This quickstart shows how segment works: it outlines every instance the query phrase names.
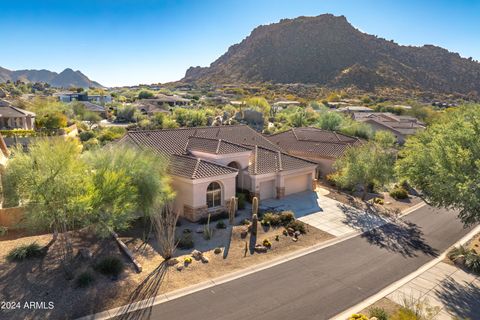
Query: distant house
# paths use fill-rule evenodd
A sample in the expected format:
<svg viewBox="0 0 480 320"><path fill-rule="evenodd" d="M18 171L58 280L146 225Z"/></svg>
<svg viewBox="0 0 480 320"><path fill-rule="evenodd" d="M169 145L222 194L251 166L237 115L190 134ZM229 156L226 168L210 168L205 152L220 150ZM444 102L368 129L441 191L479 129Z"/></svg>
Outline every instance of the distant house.
<svg viewBox="0 0 480 320"><path fill-rule="evenodd" d="M346 106L338 109L339 112L348 113L350 114L364 112L373 112L373 109L369 108L370 107L358 106Z"/></svg>
<svg viewBox="0 0 480 320"><path fill-rule="evenodd" d="M417 131L425 129L425 124L419 121L415 118L410 116L400 116L389 113L374 112L372 113L353 113L353 119L357 121L368 123L372 127L374 131L385 130L383 131L388 131L395 135L399 144L403 144L407 136L415 134Z"/></svg>
<svg viewBox="0 0 480 320"><path fill-rule="evenodd" d="M106 118L106 114L107 115L105 107L92 103L88 101L78 101L83 104L88 111L96 113L101 116L101 117Z"/></svg>
<svg viewBox="0 0 480 320"><path fill-rule="evenodd" d="M171 106L171 107L178 106L184 106L189 104L190 103L190 99L186 99L179 96L173 95L158 94L152 99L143 99L139 101L146 100L150 102L156 103L159 105L165 104Z"/></svg>
<svg viewBox="0 0 480 320"><path fill-rule="evenodd" d="M236 189L248 190L252 196L256 196L260 199L279 198L295 193L312 190L315 172L316 163L285 153L275 144L259 133L245 125L171 129L147 131L129 131L119 143L130 145L143 149L150 149L162 156L167 156L170 160L169 172L172 178L172 186L176 193L176 197L174 201L174 210L180 215L192 221L196 221L211 214L223 212L227 208L231 198L236 195Z"/></svg>
<svg viewBox="0 0 480 320"><path fill-rule="evenodd" d="M283 150L292 155L307 159L316 163L317 167L316 178L323 176L333 172L333 165L336 160L343 155L348 148L358 146L363 143L360 139L335 132L311 127L305 127L301 128L293 128L287 131L268 136L267 138Z"/></svg>
<svg viewBox="0 0 480 320"><path fill-rule="evenodd" d="M0 100L0 129L3 130L19 129L28 130L34 130L35 113L31 112L15 107L11 104L5 100Z"/></svg>
<svg viewBox="0 0 480 320"><path fill-rule="evenodd" d="M156 113L170 113L169 107L171 107L168 105L161 101L157 101L156 99L143 99L136 101L135 105L134 103L135 108L143 114L148 115L154 115Z"/></svg>
<svg viewBox="0 0 480 320"><path fill-rule="evenodd" d="M89 96L87 92L80 92L80 93L68 91L63 91L65 92L58 92L53 95L59 99L57 100L67 103L75 101L88 102L94 102L102 104L108 103L112 102L112 97L109 95L90 95Z"/></svg>
<svg viewBox="0 0 480 320"><path fill-rule="evenodd" d="M277 112L285 109L291 106L299 106L300 104L300 102L296 101L285 100L281 100L274 103L273 102L272 108L274 112Z"/></svg>

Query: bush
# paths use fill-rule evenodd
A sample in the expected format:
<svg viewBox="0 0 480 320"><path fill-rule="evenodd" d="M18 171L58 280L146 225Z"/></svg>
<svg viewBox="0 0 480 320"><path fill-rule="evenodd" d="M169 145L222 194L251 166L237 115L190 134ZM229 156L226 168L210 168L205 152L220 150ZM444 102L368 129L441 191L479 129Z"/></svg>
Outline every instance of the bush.
<svg viewBox="0 0 480 320"><path fill-rule="evenodd" d="M107 256L109 257L102 258L95 266L95 270L105 275L110 275L116 277L118 277L121 273L123 271L124 267L123 261L119 258L114 256Z"/></svg>
<svg viewBox="0 0 480 320"><path fill-rule="evenodd" d="M238 203L238 209L241 210L245 209L246 199L246 195L243 193L237 193Z"/></svg>
<svg viewBox="0 0 480 320"><path fill-rule="evenodd" d="M351 320L367 320L369 319L366 315L362 314L352 314L352 316L348 319Z"/></svg>
<svg viewBox="0 0 480 320"><path fill-rule="evenodd" d="M295 221L295 217L293 212L291 211L284 211L280 213L280 218L281 224L285 226L286 225L290 224L291 222Z"/></svg>
<svg viewBox="0 0 480 320"><path fill-rule="evenodd" d="M264 246L268 248L269 248L273 245L271 243L268 239L264 239L262 243L263 245Z"/></svg>
<svg viewBox="0 0 480 320"><path fill-rule="evenodd" d="M388 315L386 311L382 308L376 307L369 309L369 313L370 317L375 317L379 320L388 320Z"/></svg>
<svg viewBox="0 0 480 320"><path fill-rule="evenodd" d="M191 261L193 261L191 257L185 257L184 260L184 264L189 264L193 262Z"/></svg>
<svg viewBox="0 0 480 320"><path fill-rule="evenodd" d="M380 198L377 197L373 199L373 201L375 204L384 205L384 200Z"/></svg>
<svg viewBox="0 0 480 320"><path fill-rule="evenodd" d="M194 243L192 238L192 234L190 233L184 233L182 237L180 239L176 240L178 248L184 250L191 249L194 247Z"/></svg>
<svg viewBox="0 0 480 320"><path fill-rule="evenodd" d="M218 229L226 229L227 227L224 221L222 220L221 220L217 222L216 227Z"/></svg>
<svg viewBox="0 0 480 320"><path fill-rule="evenodd" d="M37 257L42 255L42 248L35 242L25 245L20 245L20 246L13 249L7 254L7 259L11 261L23 261L23 260L32 258Z"/></svg>
<svg viewBox="0 0 480 320"><path fill-rule="evenodd" d="M465 246L461 245L452 249L448 254L448 258L454 262L463 265L468 269L476 273L480 273L480 255L478 255L474 249L470 249Z"/></svg>
<svg viewBox="0 0 480 320"><path fill-rule="evenodd" d="M305 234L306 233L306 229L305 225L302 221L296 220L295 220L291 222L285 227L290 228L291 228L295 231L299 231L301 234Z"/></svg>
<svg viewBox="0 0 480 320"><path fill-rule="evenodd" d="M242 225L249 225L251 223L249 219L246 218L244 219L239 223Z"/></svg>
<svg viewBox="0 0 480 320"><path fill-rule="evenodd" d="M391 197L397 200L403 199L407 199L408 197L408 191L401 187L397 187L392 190L391 189L390 193L389 193Z"/></svg>
<svg viewBox="0 0 480 320"><path fill-rule="evenodd" d="M95 279L93 274L89 271L85 271L78 275L78 276L75 281L77 287L84 288L94 283Z"/></svg>
<svg viewBox="0 0 480 320"><path fill-rule="evenodd" d="M92 131L83 131L79 133L79 137L82 142L88 141L89 140L95 137L95 133Z"/></svg>
<svg viewBox="0 0 480 320"><path fill-rule="evenodd" d="M218 247L214 249L214 253L216 254L220 254L222 251L223 250L219 247Z"/></svg>
<svg viewBox="0 0 480 320"><path fill-rule="evenodd" d="M479 273L480 275L480 255L476 254L473 250L470 250L466 256L465 259L465 266L470 270L476 273Z"/></svg>
<svg viewBox="0 0 480 320"><path fill-rule="evenodd" d="M281 222L279 214L267 212L263 215L262 224L265 225L277 226L280 225L280 221Z"/></svg>

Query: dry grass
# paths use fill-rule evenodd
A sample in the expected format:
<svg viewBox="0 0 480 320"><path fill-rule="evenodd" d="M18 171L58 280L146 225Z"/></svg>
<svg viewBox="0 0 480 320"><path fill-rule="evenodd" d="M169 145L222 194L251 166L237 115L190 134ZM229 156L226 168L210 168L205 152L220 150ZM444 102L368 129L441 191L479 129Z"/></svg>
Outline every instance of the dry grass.
<svg viewBox="0 0 480 320"><path fill-rule="evenodd" d="M4 301L29 301L46 302L53 301L56 307L52 310L38 310L34 311L26 309L2 311L2 319L56 319L75 318L123 305L127 303L152 297L156 295L198 283L242 269L271 259L333 238L331 235L311 227L306 235L302 235L296 243L290 237L282 236L282 229L265 231L259 226L258 243L267 237L273 245L269 253L244 255L245 241L249 241L249 235L245 240L240 237L240 227L235 227L232 233L232 239L226 260L223 256L223 249L221 254L214 254L212 250L204 254L211 261L206 264L195 260L181 272L174 266L168 268L152 245L142 243L138 237L124 237L123 239L134 253L144 268L142 273L136 273L133 266L121 253L113 239L100 239L85 231L71 233L76 255L79 248L87 248L93 252L93 261L84 261L79 258L75 260L74 268L76 276L86 270L91 270L95 260L109 255L117 255L125 261L126 269L118 280L114 281L96 272L94 285L83 289L77 288L74 281L65 279L60 265L61 259L57 242L52 245L44 257L17 263L6 262L5 257L9 250L23 244L35 241L41 245L46 245L51 239L51 235L44 235L22 238L15 240L0 241L0 293ZM279 241L275 241L275 235L279 235ZM184 256L177 257L183 263Z"/></svg>
<svg viewBox="0 0 480 320"><path fill-rule="evenodd" d="M402 306L398 304L387 298L382 298L374 303L368 307L359 312L359 313L364 314L370 316L369 310L373 308L381 308L385 310L387 314L391 316L392 315L396 313L401 307Z"/></svg>

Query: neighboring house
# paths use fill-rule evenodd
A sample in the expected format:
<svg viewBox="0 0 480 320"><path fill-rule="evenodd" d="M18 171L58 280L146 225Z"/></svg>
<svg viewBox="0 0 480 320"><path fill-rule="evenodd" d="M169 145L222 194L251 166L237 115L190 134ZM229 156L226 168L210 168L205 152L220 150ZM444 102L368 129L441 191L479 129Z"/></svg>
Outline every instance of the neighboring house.
<svg viewBox="0 0 480 320"><path fill-rule="evenodd" d="M35 113L31 112L15 107L11 104L5 100L0 100L0 130L22 129L27 130L34 130Z"/></svg>
<svg viewBox="0 0 480 320"><path fill-rule="evenodd" d="M112 102L112 97L109 95L90 95L89 96L87 92L81 92L79 93L75 92L66 91L62 92L54 93L53 95L58 98L58 100L63 102L68 103L75 101L88 102L94 102L102 104L108 103Z"/></svg>
<svg viewBox="0 0 480 320"><path fill-rule="evenodd" d="M287 154L278 147L256 131L245 125L191 128L145 131L130 131L119 143L133 145L143 149L152 149L160 155L166 155L170 162L169 171L172 178L172 185L177 194L174 203L174 210L182 216L192 221L196 221L210 213L214 214L226 210L230 200L236 193L236 189L248 190L252 196L257 196L260 200L272 198L281 198L287 195L313 189L316 163Z"/></svg>
<svg viewBox="0 0 480 320"><path fill-rule="evenodd" d="M101 117L106 118L106 112L105 107L92 103L88 101L78 101L83 104L88 111L96 113L101 116Z"/></svg>
<svg viewBox="0 0 480 320"><path fill-rule="evenodd" d="M361 113L366 112L370 113L374 110L368 107L360 106L345 106L347 107L342 107L338 109L336 109L340 112L352 114L355 113Z"/></svg>
<svg viewBox="0 0 480 320"><path fill-rule="evenodd" d="M291 106L300 106L300 102L296 101L285 100L283 101L278 101L274 103L273 102L272 108L274 112L282 111L283 110Z"/></svg>
<svg viewBox="0 0 480 320"><path fill-rule="evenodd" d="M135 108L143 114L148 115L152 115L156 113L170 113L169 106L169 105L155 99L142 99L137 101L136 101L135 105L134 103Z"/></svg>
<svg viewBox="0 0 480 320"><path fill-rule="evenodd" d="M303 128L293 128L287 131L268 136L267 138L285 151L292 155L307 159L314 162L318 165L316 175L317 178L333 172L333 165L336 159L342 156L347 148L363 144L360 139L335 132L311 127L305 127Z"/></svg>
<svg viewBox="0 0 480 320"><path fill-rule="evenodd" d="M162 105L163 104L171 106L171 107L176 106L184 106L189 104L190 103L190 99L186 99L179 96L173 95L169 96L169 95L162 94L158 94L152 99L141 99L144 100L148 100L146 101L157 103L158 105Z"/></svg>
<svg viewBox="0 0 480 320"><path fill-rule="evenodd" d="M353 119L357 121L368 123L372 127L375 132L381 130L388 131L392 133L396 138L399 144L403 144L408 136L416 133L417 131L425 129L425 124L419 121L415 118L410 116L401 116L395 115L391 113L353 113Z"/></svg>

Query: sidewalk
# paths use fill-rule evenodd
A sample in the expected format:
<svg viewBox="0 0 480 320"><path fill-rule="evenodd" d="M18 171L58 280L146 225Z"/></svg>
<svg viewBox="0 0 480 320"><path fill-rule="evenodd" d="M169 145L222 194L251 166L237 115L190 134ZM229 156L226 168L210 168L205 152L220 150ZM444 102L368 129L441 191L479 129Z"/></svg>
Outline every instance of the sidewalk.
<svg viewBox="0 0 480 320"><path fill-rule="evenodd" d="M480 277L467 273L455 266L442 262L440 262L399 288L386 297L401 305L405 298L408 300L413 299L422 301L426 300L431 307L440 307L441 311L437 319L442 320L452 319L454 317L465 319L480 319Z"/></svg>

